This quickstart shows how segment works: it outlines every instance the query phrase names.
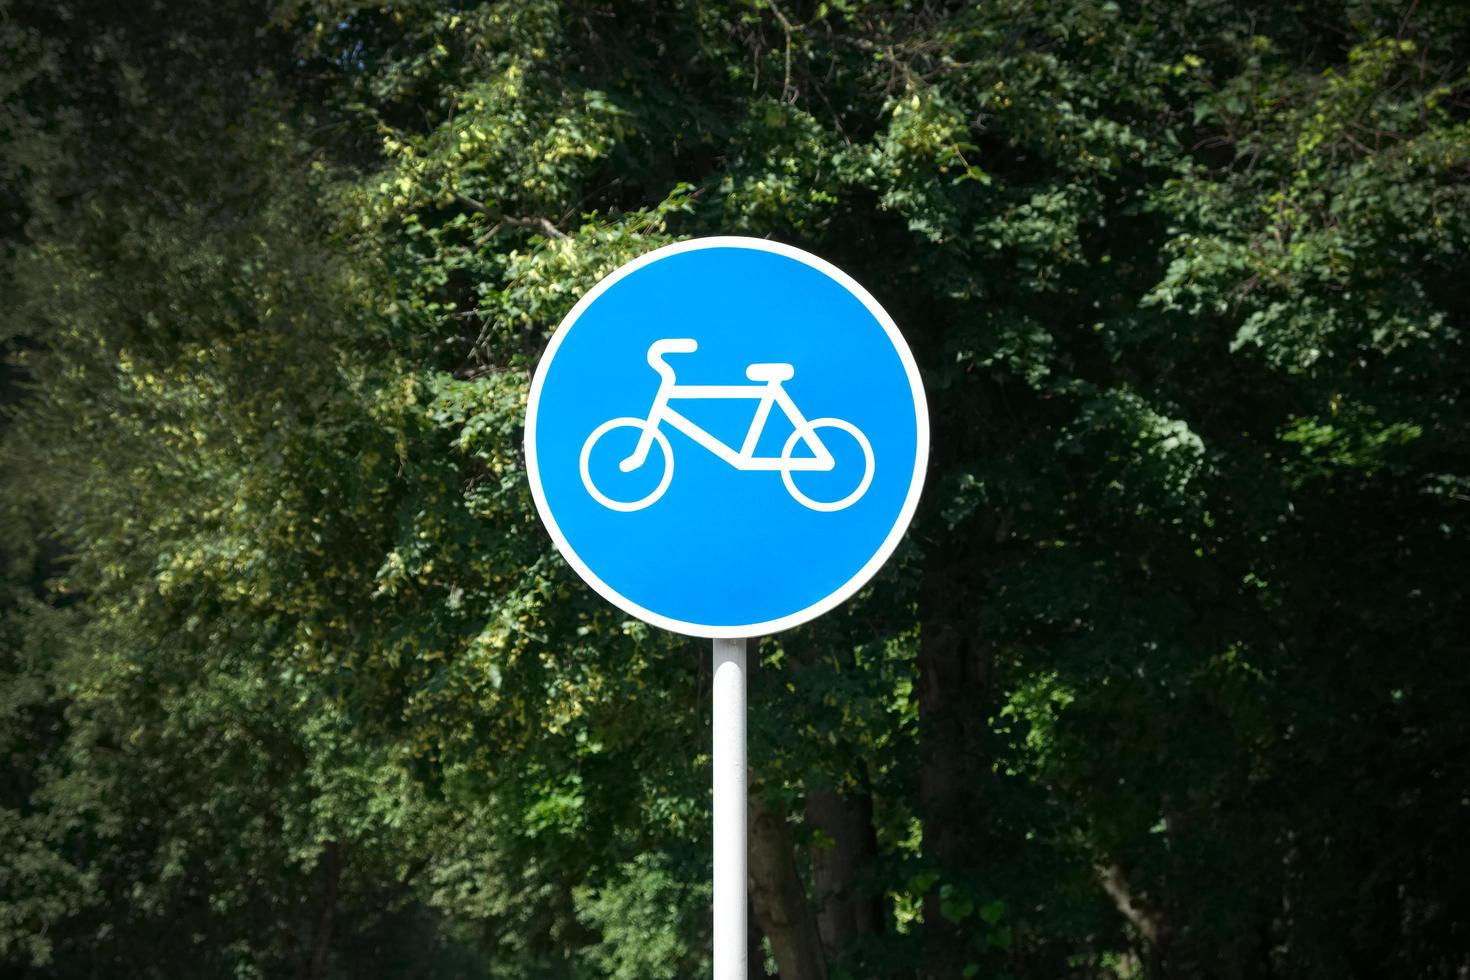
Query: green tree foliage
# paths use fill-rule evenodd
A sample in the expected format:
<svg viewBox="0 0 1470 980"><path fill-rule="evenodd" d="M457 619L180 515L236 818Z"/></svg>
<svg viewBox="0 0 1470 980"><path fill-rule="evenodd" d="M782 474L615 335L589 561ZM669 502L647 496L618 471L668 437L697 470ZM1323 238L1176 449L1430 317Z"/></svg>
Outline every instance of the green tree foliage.
<svg viewBox="0 0 1470 980"><path fill-rule="evenodd" d="M1470 967L1470 743L1466 519L1470 474L1464 263L1470 247L1470 11L1459 4L841 0L573 0L461 5L298 0L221 5L0 2L0 355L0 965L15 975L656 978L708 972L708 670L704 645L644 627L592 596L555 554L531 507L519 442L527 382L549 333L582 293L627 259L687 235L771 236L824 255L872 289L910 338L931 398L936 451L922 508L905 545L866 591L821 621L764 641L752 689L754 936L783 977L1461 977Z"/></svg>

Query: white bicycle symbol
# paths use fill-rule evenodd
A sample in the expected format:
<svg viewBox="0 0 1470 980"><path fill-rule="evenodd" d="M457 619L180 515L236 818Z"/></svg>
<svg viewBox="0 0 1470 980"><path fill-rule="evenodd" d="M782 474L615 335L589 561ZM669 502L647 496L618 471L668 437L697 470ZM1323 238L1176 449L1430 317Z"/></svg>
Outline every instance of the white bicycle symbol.
<svg viewBox="0 0 1470 980"><path fill-rule="evenodd" d="M753 363L746 368L746 377L758 385L677 385L673 368L662 359L668 354L696 352L697 340L686 338L666 338L655 341L646 352L649 365L660 375L661 383L647 418L621 417L604 422L592 431L581 449L580 476L590 495L607 508L630 513L653 505L666 491L674 474L672 445L659 427L665 422L740 471L779 471L786 489L796 501L815 511L832 512L848 508L866 493L874 473L874 455L867 437L855 425L838 418L805 419L781 384L794 376L793 365L782 363ZM646 464L653 445L657 444L663 456L663 473L654 491L637 500L620 501L602 492L594 483L588 466L594 445L607 434L620 428L636 428L640 434L634 451L617 465L626 474ZM840 499L828 502L811 499L797 488L791 474L798 472L831 472L836 461L816 432L824 428L842 430L856 439L864 456L864 473L856 488ZM738 452L668 405L673 398L704 400L719 399L750 399L759 401L752 423ZM780 407L794 427L778 457L754 455L773 404ZM812 455L795 457L791 454L799 443L805 443Z"/></svg>

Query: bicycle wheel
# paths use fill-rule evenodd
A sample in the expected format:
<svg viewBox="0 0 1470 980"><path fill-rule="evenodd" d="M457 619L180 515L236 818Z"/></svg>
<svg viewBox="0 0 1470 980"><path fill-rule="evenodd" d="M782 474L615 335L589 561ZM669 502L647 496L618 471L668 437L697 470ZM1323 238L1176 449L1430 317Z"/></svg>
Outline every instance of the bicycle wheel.
<svg viewBox="0 0 1470 980"><path fill-rule="evenodd" d="M781 469L781 478L788 492L796 501L813 510L825 512L839 511L853 504L865 494L873 478L875 463L871 445L865 435L854 425L844 420L835 418L820 418L808 422L805 428L799 428L793 432L784 445L781 455L783 461L790 461L792 452L806 433L815 434L816 430L824 428L841 430L854 438L861 449L864 459L864 472L856 488L845 496L837 500L828 502L815 500L800 491L796 486L790 469Z"/></svg>
<svg viewBox="0 0 1470 980"><path fill-rule="evenodd" d="M647 420L630 417L613 418L594 429L585 442L580 455L580 474L585 487L591 496L601 504L610 509L623 512L632 512L648 507L659 499L667 490L673 474L673 461L671 445L662 431L654 428L653 439L662 455L663 474L654 490L641 498L629 501L618 500L603 492L595 485L590 472L590 460L595 444L606 435L618 429L635 428L640 436L647 425ZM649 465L653 453L651 449L639 470Z"/></svg>

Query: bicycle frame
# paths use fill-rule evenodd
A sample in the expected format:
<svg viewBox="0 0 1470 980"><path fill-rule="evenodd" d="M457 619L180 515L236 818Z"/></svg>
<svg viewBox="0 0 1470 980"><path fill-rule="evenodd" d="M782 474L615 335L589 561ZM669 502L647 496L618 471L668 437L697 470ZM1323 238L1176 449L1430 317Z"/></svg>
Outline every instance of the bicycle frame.
<svg viewBox="0 0 1470 980"><path fill-rule="evenodd" d="M630 472L643 464L652 446L654 432L659 425L666 422L736 469L746 471L828 472L834 468L835 460L795 404L780 382L774 380L762 385L678 385L670 375L665 374L634 452L619 464L621 471ZM670 400L678 398L709 400L758 400L758 405L741 447L737 452L669 405ZM774 404L782 409L814 455L809 458L756 457L755 450Z"/></svg>

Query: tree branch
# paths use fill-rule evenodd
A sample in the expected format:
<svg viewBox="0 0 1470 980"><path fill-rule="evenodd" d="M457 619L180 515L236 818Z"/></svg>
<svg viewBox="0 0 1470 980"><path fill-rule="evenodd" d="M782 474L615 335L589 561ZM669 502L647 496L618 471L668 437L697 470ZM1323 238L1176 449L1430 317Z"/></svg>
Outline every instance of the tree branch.
<svg viewBox="0 0 1470 980"><path fill-rule="evenodd" d="M475 199L463 194L455 194L455 201L498 222L515 227L527 228L538 231L550 238L567 239L571 237L545 217L522 217L507 215Z"/></svg>
<svg viewBox="0 0 1470 980"><path fill-rule="evenodd" d="M1125 879L1121 868L1116 863L1105 866L1099 865L1096 869L1100 883L1121 915L1135 927L1150 945L1157 945L1159 936L1158 925L1152 917L1140 908L1135 901Z"/></svg>

